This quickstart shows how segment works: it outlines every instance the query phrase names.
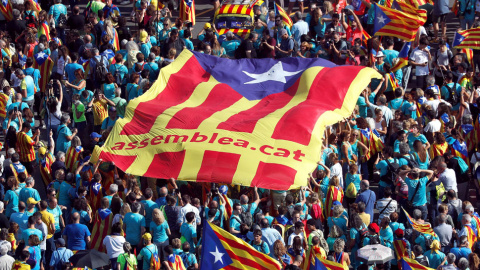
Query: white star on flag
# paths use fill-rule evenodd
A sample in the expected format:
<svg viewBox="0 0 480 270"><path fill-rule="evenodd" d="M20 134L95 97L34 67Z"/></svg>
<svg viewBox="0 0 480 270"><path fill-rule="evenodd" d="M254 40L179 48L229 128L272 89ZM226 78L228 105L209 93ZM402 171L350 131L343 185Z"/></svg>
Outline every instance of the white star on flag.
<svg viewBox="0 0 480 270"><path fill-rule="evenodd" d="M42 58L42 59L46 57L47 55L42 51L43 52L39 52L37 55L38 58Z"/></svg>
<svg viewBox="0 0 480 270"><path fill-rule="evenodd" d="M462 36L461 36L457 39L459 44L466 38Z"/></svg>
<svg viewBox="0 0 480 270"><path fill-rule="evenodd" d="M281 62L278 62L270 68L271 69L266 72L261 74L254 74L244 71L242 72L244 73L250 77L254 79L254 80L243 83L246 84L252 84L261 83L267 81L276 81L284 83L286 83L285 77L293 76L303 71L303 70L292 72L284 71L283 67Z"/></svg>
<svg viewBox="0 0 480 270"><path fill-rule="evenodd" d="M382 24L385 24L385 20L387 19L382 16L378 16L380 17L377 17L378 22Z"/></svg>
<svg viewBox="0 0 480 270"><path fill-rule="evenodd" d="M225 253L221 253L218 251L218 247L216 247L216 251L214 252L210 252L215 258L214 264L218 261L220 261L223 265L223 261L222 258Z"/></svg>

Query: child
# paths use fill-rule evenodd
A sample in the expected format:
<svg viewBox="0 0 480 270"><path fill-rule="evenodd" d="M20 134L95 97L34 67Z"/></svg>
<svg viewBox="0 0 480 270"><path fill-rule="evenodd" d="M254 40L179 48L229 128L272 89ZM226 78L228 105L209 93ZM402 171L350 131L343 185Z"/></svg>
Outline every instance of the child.
<svg viewBox="0 0 480 270"><path fill-rule="evenodd" d="M183 252L181 248L181 240L178 238L176 238L172 240L172 243L173 253L177 255L181 255Z"/></svg>
<svg viewBox="0 0 480 270"><path fill-rule="evenodd" d="M180 256L186 268L187 267L194 266L196 270L197 268L198 270L198 263L194 253L190 253L190 245L188 242L184 242L182 246L183 252Z"/></svg>

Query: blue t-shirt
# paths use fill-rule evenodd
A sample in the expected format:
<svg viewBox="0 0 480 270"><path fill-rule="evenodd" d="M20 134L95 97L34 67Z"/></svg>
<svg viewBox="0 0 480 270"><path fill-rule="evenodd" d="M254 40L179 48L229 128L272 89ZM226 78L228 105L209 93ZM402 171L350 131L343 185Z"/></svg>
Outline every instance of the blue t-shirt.
<svg viewBox="0 0 480 270"><path fill-rule="evenodd" d="M120 77L123 85L124 84L126 83L126 75L128 74L128 70L126 66L121 64L113 64L109 66L109 71L116 79L116 75L117 73Z"/></svg>
<svg viewBox="0 0 480 270"><path fill-rule="evenodd" d="M423 144L426 144L428 142L426 138L423 134L419 134L418 136L415 136L411 133L409 133L408 138L407 136L409 146L412 151L414 149L413 146L413 145L416 140L420 140Z"/></svg>
<svg viewBox="0 0 480 270"><path fill-rule="evenodd" d="M67 236L67 248L74 251L75 250L85 250L86 248L86 238L91 235L91 234L87 226L82 224L74 223L76 224L70 224L65 227L63 234Z"/></svg>
<svg viewBox="0 0 480 270"><path fill-rule="evenodd" d="M144 69L146 69L150 71L149 74L149 80L150 82L154 82L157 78L159 73L159 67L157 63L151 62L149 62L144 65Z"/></svg>
<svg viewBox="0 0 480 270"><path fill-rule="evenodd" d="M69 83L73 83L75 80L76 79L75 74L74 74L77 69L81 69L83 73L84 71L84 70L83 66L77 63L70 63L65 66L65 72L67 75L67 76Z"/></svg>
<svg viewBox="0 0 480 270"><path fill-rule="evenodd" d="M359 113L360 117L366 118L367 116L368 111L368 107L366 101L365 102L365 97L361 96L359 96L356 103L359 107Z"/></svg>
<svg viewBox="0 0 480 270"><path fill-rule="evenodd" d="M180 232L183 237L185 237L186 241L189 242L191 248L195 248L196 246L193 240L193 238L196 238L197 236L196 227L192 225L187 223L183 223L180 229Z"/></svg>
<svg viewBox="0 0 480 270"><path fill-rule="evenodd" d="M49 207L47 207L47 212L52 214L54 216L55 224L55 232L60 232L61 228L60 227L60 217L62 214L62 212L59 206L58 205L53 209L52 209Z"/></svg>
<svg viewBox="0 0 480 270"><path fill-rule="evenodd" d="M59 126L58 125L57 132L56 151L61 151L65 153L66 153L68 148L70 147L71 143L72 142L67 139L67 136L71 136L72 135L72 131L65 125L64 124Z"/></svg>
<svg viewBox="0 0 480 270"><path fill-rule="evenodd" d="M55 22L56 27L58 23L58 19L60 15L60 14L64 14L66 17L67 13L67 9L65 5L61 4L56 4L52 6L51 6L48 14L51 15L53 15Z"/></svg>
<svg viewBox="0 0 480 270"><path fill-rule="evenodd" d="M144 204L145 208L145 223L147 228L149 227L151 222L152 222L152 214L154 209L159 207L156 203L150 200L142 200L141 203Z"/></svg>
<svg viewBox="0 0 480 270"><path fill-rule="evenodd" d="M10 217L12 213L17 212L18 212L19 194L21 190L21 188L17 188L15 191L11 190L8 190L5 195L4 201L9 203L5 206L5 215L8 217Z"/></svg>
<svg viewBox="0 0 480 270"><path fill-rule="evenodd" d="M25 229L27 230L23 230L22 234L22 238L21 238L28 246L28 240L30 236L34 234L38 236L40 241L43 241L44 236L42 232L43 231L41 231L37 229Z"/></svg>
<svg viewBox="0 0 480 270"><path fill-rule="evenodd" d="M353 175L349 173L347 173L345 179L345 188L347 188L352 181L358 193L360 190L360 184L361 180L360 179L360 175L358 174Z"/></svg>
<svg viewBox="0 0 480 270"><path fill-rule="evenodd" d="M235 56L235 51L240 45L240 41L236 40L224 40L221 45L225 50L226 55L230 57L230 58L234 58Z"/></svg>
<svg viewBox="0 0 480 270"><path fill-rule="evenodd" d="M60 185L58 192L58 204L61 205L68 207L71 206L71 200L69 196L69 192L72 187L70 184L65 181L63 181Z"/></svg>
<svg viewBox="0 0 480 270"><path fill-rule="evenodd" d="M382 244L387 247L392 247L393 245L394 236L393 238L393 232L391 228L387 226L386 229L380 229L380 235L383 241Z"/></svg>
<svg viewBox="0 0 480 270"><path fill-rule="evenodd" d="M118 118L118 117L114 120L113 120L109 117L107 117L107 119L106 117L102 123L101 128L103 130L105 130L109 128L114 126L116 121Z"/></svg>
<svg viewBox="0 0 480 270"><path fill-rule="evenodd" d="M40 264L42 257L41 250L39 246L38 245L36 246L31 246L27 249L30 253L30 259L36 262L35 265L31 270L39 270L40 268Z"/></svg>
<svg viewBox="0 0 480 270"><path fill-rule="evenodd" d="M155 222L151 221L149 225L150 227L150 232L152 235L152 242L155 243L161 243L166 241L167 239L168 241L167 229L169 229L168 222L165 221L159 225L158 226Z"/></svg>
<svg viewBox="0 0 480 270"><path fill-rule="evenodd" d="M139 255L143 256L142 257L143 263L143 269L150 269L150 264L152 255L155 253L159 256L159 253L156 245L152 244L145 247L141 250Z"/></svg>
<svg viewBox="0 0 480 270"><path fill-rule="evenodd" d="M407 177L405 181L408 187L408 201L412 200L413 205L416 206L421 206L426 204L427 203L426 192L426 183L428 182L428 178L426 177L421 178L417 180L413 180ZM420 186L414 197L413 197L413 195L418 184L420 184Z"/></svg>
<svg viewBox="0 0 480 270"><path fill-rule="evenodd" d="M14 222L18 224L21 232L27 229L28 227L28 215L24 213L12 213L10 217L10 222Z"/></svg>
<svg viewBox="0 0 480 270"><path fill-rule="evenodd" d="M25 187L26 188L22 188L19 193L19 200L23 202L27 205L27 201L30 197L35 199L36 201L40 201L41 199L39 194L37 190L33 188Z"/></svg>
<svg viewBox="0 0 480 270"><path fill-rule="evenodd" d="M126 241L130 242L133 245L137 245L141 240L141 227L146 227L145 218L145 217L137 213L126 213L123 221L126 226L126 231L125 229L126 237Z"/></svg>
<svg viewBox="0 0 480 270"><path fill-rule="evenodd" d="M24 70L24 74L27 75L31 76L33 78L35 86L36 86L38 91L40 88L38 83L41 77L40 71L37 69L30 67L31 68L27 68Z"/></svg>

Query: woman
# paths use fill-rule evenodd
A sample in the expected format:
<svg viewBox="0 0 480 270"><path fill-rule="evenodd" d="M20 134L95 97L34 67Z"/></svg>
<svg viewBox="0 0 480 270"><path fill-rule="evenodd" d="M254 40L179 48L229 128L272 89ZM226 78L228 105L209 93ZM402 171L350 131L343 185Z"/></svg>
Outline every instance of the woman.
<svg viewBox="0 0 480 270"><path fill-rule="evenodd" d="M53 130L53 138L56 142L57 137L57 133L58 128L61 124L61 120L62 116L61 106L63 101L63 91L60 91L59 97L53 96L55 97L45 97L45 100L40 104L41 108L46 108L46 116L47 116L45 120L47 124L47 130ZM60 81L57 80L57 87L61 87Z"/></svg>
<svg viewBox="0 0 480 270"><path fill-rule="evenodd" d="M313 12L313 16L312 16L309 24L310 32L314 39L319 39L323 37L325 33L326 24L323 22L322 17L323 16L322 11L320 7L317 7Z"/></svg>
<svg viewBox="0 0 480 270"><path fill-rule="evenodd" d="M346 241L346 239L343 231L336 225L334 225L330 231L327 240L327 242L329 250L332 251L334 250L334 244L336 240L336 239L341 238Z"/></svg>
<svg viewBox="0 0 480 270"><path fill-rule="evenodd" d="M131 253L132 248L130 243L126 241L123 245L123 249L124 253L119 255L117 259L117 267L113 269L115 270L132 269L136 270L137 268L137 260L135 255Z"/></svg>
<svg viewBox="0 0 480 270"><path fill-rule="evenodd" d="M414 151L413 155L415 160L418 164L420 169L425 170L427 170L429 166L430 160L428 153L423 144L420 140L416 140L414 143L413 147Z"/></svg>
<svg viewBox="0 0 480 270"><path fill-rule="evenodd" d="M48 39L46 36L47 35L41 35L39 38L38 44L35 46L34 50L34 54L36 54L42 51L48 55L52 54L51 53L51 49L50 51ZM42 44L43 46L40 45Z"/></svg>
<svg viewBox="0 0 480 270"><path fill-rule="evenodd" d="M444 84L444 80L443 80L445 73L451 69L450 66L450 60L453 56L452 52L448 49L446 41L442 39L443 40L440 40L438 49L434 55L433 54L433 58L432 62L434 67L434 70L435 84L442 86Z"/></svg>
<svg viewBox="0 0 480 270"><path fill-rule="evenodd" d="M129 204L125 203L121 206L120 212L117 215L116 213L112 222L113 223L119 223L123 224L123 219L125 215L126 214L131 212L131 210ZM112 201L112 209L113 207L115 198L113 198Z"/></svg>
<svg viewBox="0 0 480 270"><path fill-rule="evenodd" d="M75 80L73 84L68 82L69 81L65 81L65 85L68 87L73 88L73 95L77 94L80 95L81 95L83 91L84 91L86 86L86 82L84 77L84 73L82 69L77 69L74 71L75 79Z"/></svg>
<svg viewBox="0 0 480 270"><path fill-rule="evenodd" d="M305 41L301 43L300 47L300 51L297 51L297 57L304 58L310 58L311 54L310 52L312 45Z"/></svg>
<svg viewBox="0 0 480 270"><path fill-rule="evenodd" d="M295 257L296 256L304 256L304 251L305 251L303 247L302 240L299 236L296 236L293 238L292 245L288 250L288 254L290 254L294 259Z"/></svg>
<svg viewBox="0 0 480 270"><path fill-rule="evenodd" d="M444 135L440 132L435 132L434 135L434 143L433 143L431 148L430 149L430 156L432 159L438 157L438 156L442 156L447 152L449 148L449 144L447 143Z"/></svg>
<svg viewBox="0 0 480 270"><path fill-rule="evenodd" d="M480 260L479 256L475 253L471 253L468 255L469 269L472 270L479 270L480 268Z"/></svg>
<svg viewBox="0 0 480 270"><path fill-rule="evenodd" d="M352 220L350 231L350 236L348 244L348 248L351 252L351 261L355 268L359 266L355 263L356 258L356 254L357 250L361 247L362 243L361 244L362 239L363 241L361 233L367 231L367 228L358 214L359 213L354 213L351 217L351 222Z"/></svg>
<svg viewBox="0 0 480 270"><path fill-rule="evenodd" d="M43 35L45 35L47 40L47 44L43 44L47 47L45 48L48 48L48 41L50 41L50 29L48 19L48 15L47 11L43 10L39 12L39 18L38 20L39 24L37 34L37 38L39 38Z"/></svg>
<svg viewBox="0 0 480 270"><path fill-rule="evenodd" d="M39 246L40 242L38 235L34 234L33 234L29 236L28 241L28 245L26 245L24 250L29 252L30 256L29 261L31 261L35 262L35 263L34 267L31 267L31 270L40 270L42 262L42 257L41 250ZM42 268L43 270L43 265Z"/></svg>
<svg viewBox="0 0 480 270"><path fill-rule="evenodd" d="M7 181L7 185L11 189L6 192L4 200L5 208L5 214L9 219L11 215L13 213L14 213L18 212L19 194L21 190L18 180L13 176L10 176Z"/></svg>
<svg viewBox="0 0 480 270"><path fill-rule="evenodd" d="M61 125L58 126L57 131L58 136L57 138L55 147L57 152L59 151L66 152L68 148L69 148L71 144L71 140L75 137L77 133L77 129L75 127L72 132L68 127L68 126L71 122L70 116L68 114L64 115L60 118Z"/></svg>
<svg viewBox="0 0 480 270"><path fill-rule="evenodd" d="M137 62L137 58L136 56L140 51L140 50L137 43L134 41L130 41L126 43L127 56L126 54L127 67L129 70L133 68L135 63Z"/></svg>
<svg viewBox="0 0 480 270"><path fill-rule="evenodd" d="M106 251L110 259L112 269L117 269L117 263L118 257L122 255L124 251L123 247L126 242L125 238L122 234L122 228L120 224L121 223L114 223L111 229L111 235L106 236L103 240L103 245L106 249Z"/></svg>
<svg viewBox="0 0 480 270"><path fill-rule="evenodd" d="M115 89L119 87L118 86L115 82L116 81L114 75L113 77L112 73L107 73L105 77L105 82L106 83L102 84L101 89L103 90L105 98L111 100L115 98Z"/></svg>
<svg viewBox="0 0 480 270"><path fill-rule="evenodd" d="M56 73L60 75L62 79L63 77L64 79L65 66L70 63L71 63L71 60L68 54L68 50L66 46L60 46L58 50L58 55L57 68Z"/></svg>
<svg viewBox="0 0 480 270"><path fill-rule="evenodd" d="M30 131L28 133L27 131L27 135L30 137L33 137L33 133L32 130L35 126L35 121L34 116L31 110L27 107L28 108L24 108L22 113L23 119L23 125L30 125L31 127Z"/></svg>
<svg viewBox="0 0 480 270"><path fill-rule="evenodd" d="M425 254L429 261L429 267L435 269L437 269L443 262L445 258L445 254L444 253L440 251L441 245L440 247L440 242L437 240L433 240L431 246L430 245L431 250L427 251Z"/></svg>
<svg viewBox="0 0 480 270"><path fill-rule="evenodd" d="M75 200L71 213L71 214L75 213L79 213L80 217L80 224L83 224L88 226L92 219L92 215L91 210L86 199L84 198L79 198Z"/></svg>
<svg viewBox="0 0 480 270"><path fill-rule="evenodd" d="M380 135L380 139L384 142L385 137L387 133L387 127L386 122L383 117L383 112L380 108L376 108L375 111L375 129Z"/></svg>
<svg viewBox="0 0 480 270"><path fill-rule="evenodd" d="M348 221L347 217L343 215L344 211L344 209L342 205L334 205L332 211L332 216L327 218L327 224L330 230L331 230L334 225L337 225L343 232L347 232Z"/></svg>
<svg viewBox="0 0 480 270"><path fill-rule="evenodd" d="M282 265L282 269L284 269L286 266L291 264L292 262L291 256L287 255L287 251L282 240L276 240L273 245L274 255L274 259L276 259Z"/></svg>
<svg viewBox="0 0 480 270"><path fill-rule="evenodd" d="M345 240L341 238L337 238L339 239L336 239L333 245L334 254L333 255L336 263L342 264L344 269L347 270L349 269L349 265L351 264L350 259L348 253L344 252L345 242Z"/></svg>
<svg viewBox="0 0 480 270"><path fill-rule="evenodd" d="M163 21L163 28L159 33L158 41L161 45L165 45L164 44L169 37L169 36L171 29L171 23L169 18L165 18Z"/></svg>
<svg viewBox="0 0 480 270"><path fill-rule="evenodd" d="M163 213L159 208L155 208L152 213L152 220L150 223L150 232L152 235L152 242L157 245L158 249L161 250L165 247L169 245L169 240L168 238L171 234L170 229L167 222L165 220Z"/></svg>
<svg viewBox="0 0 480 270"><path fill-rule="evenodd" d="M402 113L408 118L413 118L411 119L415 120L417 119L419 115L417 113L416 102L413 97L413 95L409 92L404 94L405 101L401 108Z"/></svg>
<svg viewBox="0 0 480 270"><path fill-rule="evenodd" d="M226 54L225 49L225 48L222 47L218 41L217 37L218 36L214 35L211 47L212 51L211 54L220 57Z"/></svg>
<svg viewBox="0 0 480 270"><path fill-rule="evenodd" d="M131 74L130 83L128 83L126 87L127 97L127 101L129 101L143 94L143 92L141 88L139 87L138 82L139 84L140 75L136 73Z"/></svg>
<svg viewBox="0 0 480 270"><path fill-rule="evenodd" d="M320 198L325 198L328 191L329 182L330 176L330 169L323 164L319 162L319 166L316 170L316 176L315 180L312 173L310 176L310 180L311 188L315 193L320 194L321 194Z"/></svg>
<svg viewBox="0 0 480 270"><path fill-rule="evenodd" d="M340 186L340 182L338 177L337 176L333 176L330 180L329 186L327 194L325 201L325 217L329 217L333 216L333 213L332 208L334 204L334 202L340 202L340 205L343 201L343 197L344 195L342 187Z"/></svg>
<svg viewBox="0 0 480 270"><path fill-rule="evenodd" d="M113 47L114 51L119 50L118 38L116 38L117 33L113 26L113 24L111 20L108 19L104 21L104 26L103 30L104 30L102 33L101 38L106 35L108 35L112 38L109 41L109 43L113 45ZM101 46L103 44L102 42Z"/></svg>
<svg viewBox="0 0 480 270"><path fill-rule="evenodd" d="M14 222L10 222L10 227L9 225L8 232L7 240L11 245L13 254L16 250L18 246L17 237L19 230L20 229L18 224ZM18 236L19 239L22 236Z"/></svg>
<svg viewBox="0 0 480 270"><path fill-rule="evenodd" d="M34 55L34 49L37 44L36 37L33 33L29 32L25 34L25 38L26 44L24 48L24 52L23 54L27 56L25 57L33 57Z"/></svg>
<svg viewBox="0 0 480 270"><path fill-rule="evenodd" d="M352 148L349 142L350 138L350 131L348 130L343 130L340 135L339 138L340 151L340 155L339 155L342 161L342 170L344 176L348 170L348 165L351 163L356 163L357 159L356 155L354 158Z"/></svg>

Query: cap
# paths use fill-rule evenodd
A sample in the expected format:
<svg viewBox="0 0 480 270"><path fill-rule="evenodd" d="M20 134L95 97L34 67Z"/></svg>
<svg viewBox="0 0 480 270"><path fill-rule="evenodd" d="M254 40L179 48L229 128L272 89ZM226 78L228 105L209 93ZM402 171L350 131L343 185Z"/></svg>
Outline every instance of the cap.
<svg viewBox="0 0 480 270"><path fill-rule="evenodd" d="M228 191L228 187L226 185L222 185L221 187L220 185L219 191L221 194L226 195Z"/></svg>
<svg viewBox="0 0 480 270"><path fill-rule="evenodd" d="M341 205L343 204L338 201L334 201L333 204L334 205Z"/></svg>
<svg viewBox="0 0 480 270"><path fill-rule="evenodd" d="M148 38L148 34L145 30L141 30L140 33L140 42L146 42L147 36Z"/></svg>
<svg viewBox="0 0 480 270"><path fill-rule="evenodd" d="M40 202L38 201L37 201L33 198L31 197L27 199L27 204L37 204Z"/></svg>
<svg viewBox="0 0 480 270"><path fill-rule="evenodd" d="M56 244L60 245L61 246L65 246L65 240L63 238L59 238L55 240Z"/></svg>
<svg viewBox="0 0 480 270"><path fill-rule="evenodd" d="M205 30L208 29L212 28L211 24L207 22L206 24L205 22L204 28Z"/></svg>
<svg viewBox="0 0 480 270"><path fill-rule="evenodd" d="M110 112L116 112L116 107L112 106L110 106L109 109Z"/></svg>
<svg viewBox="0 0 480 270"><path fill-rule="evenodd" d="M404 231L403 230L399 228L400 229L395 230L395 235L400 236L398 237L403 237L404 235Z"/></svg>
<svg viewBox="0 0 480 270"><path fill-rule="evenodd" d="M280 32L280 36L282 36L288 33L286 29L281 29Z"/></svg>
<svg viewBox="0 0 480 270"><path fill-rule="evenodd" d="M92 132L90 135L90 137L91 139L100 138L103 136L101 135L96 132Z"/></svg>
<svg viewBox="0 0 480 270"><path fill-rule="evenodd" d="M368 229L374 231L376 233L380 232L379 231L379 226L375 223L371 223L368 227Z"/></svg>
<svg viewBox="0 0 480 270"><path fill-rule="evenodd" d="M381 51L377 52L377 53L375 57L377 58L384 57L384 55L382 51Z"/></svg>
<svg viewBox="0 0 480 270"><path fill-rule="evenodd" d="M39 154L43 156L44 155L46 154L46 148L44 147L40 147L38 150Z"/></svg>
<svg viewBox="0 0 480 270"><path fill-rule="evenodd" d="M146 233L141 237L145 240L152 240L152 235L150 233Z"/></svg>

